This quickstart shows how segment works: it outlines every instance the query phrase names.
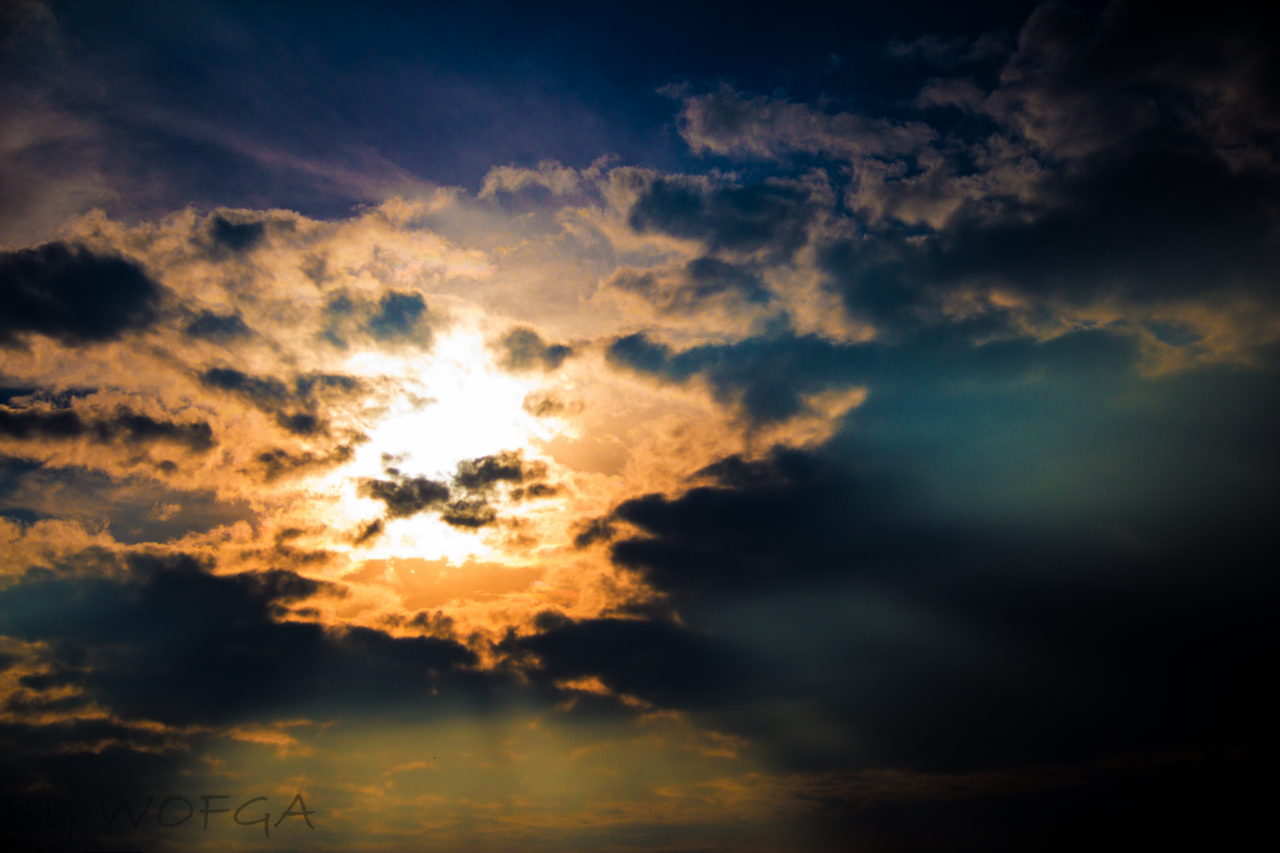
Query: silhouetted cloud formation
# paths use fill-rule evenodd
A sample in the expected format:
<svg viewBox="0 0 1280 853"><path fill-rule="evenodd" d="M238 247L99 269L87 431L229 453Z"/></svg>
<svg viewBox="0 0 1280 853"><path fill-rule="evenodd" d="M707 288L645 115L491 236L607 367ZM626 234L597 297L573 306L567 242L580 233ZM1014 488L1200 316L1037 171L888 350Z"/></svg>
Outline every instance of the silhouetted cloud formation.
<svg viewBox="0 0 1280 853"><path fill-rule="evenodd" d="M546 344L534 329L518 327L506 333L500 341L502 353L499 363L505 369L517 372L538 368L549 371L557 369L574 352L571 347L561 344Z"/></svg>
<svg viewBox="0 0 1280 853"><path fill-rule="evenodd" d="M125 332L147 328L156 320L161 291L140 266L124 258L98 255L81 246L53 243L34 248L0 254L0 346L15 346L28 334L46 335L71 346L113 340Z"/></svg>
<svg viewBox="0 0 1280 853"><path fill-rule="evenodd" d="M265 225L261 222L251 222L233 223L221 215L213 217L211 222L210 235L216 245L236 253L246 252L258 245L265 235Z"/></svg>
<svg viewBox="0 0 1280 853"><path fill-rule="evenodd" d="M657 180L637 199L628 216L629 226L642 233L654 231L703 240L711 251L723 250L746 253L763 252L773 259L786 260L807 241L806 228L814 212L808 194L803 188L769 184L741 187L725 187L708 190L696 184L663 178Z"/></svg>
<svg viewBox="0 0 1280 853"><path fill-rule="evenodd" d="M435 329L441 319L432 315L420 293L387 291L376 302L339 292L329 300L325 308L328 319L327 327L322 334L323 338L338 347L346 348L352 338L365 338L388 344L409 344L429 350L434 342Z"/></svg>
<svg viewBox="0 0 1280 853"><path fill-rule="evenodd" d="M481 492L488 490L500 482L519 483L540 478L546 476L547 470L545 463L524 461L522 452L504 451L497 454L463 461L458 464L454 480L455 485L465 490Z"/></svg>
<svg viewBox="0 0 1280 853"><path fill-rule="evenodd" d="M185 333L190 337L207 340L223 344L252 337L253 333L238 313L220 314L204 309L185 326Z"/></svg>
<svg viewBox="0 0 1280 853"><path fill-rule="evenodd" d="M286 571L215 576L188 555L152 559L141 555L128 558L128 577L43 577L3 591L3 634L17 638L44 636L57 642L54 668L81 683L86 691L64 708L85 708L94 702L107 702L125 720L152 720L171 725L232 722L267 709L287 707L305 694L339 713L392 701L399 704L423 699L453 669L475 663L475 655L457 643L437 638L396 638L364 628L334 637L318 625L277 621L283 608L334 591L321 584ZM32 686L39 695L57 687L56 680ZM87 663L114 649L111 665ZM56 615L57 629L48 635L46 622Z"/></svg>
<svg viewBox="0 0 1280 853"><path fill-rule="evenodd" d="M524 639L507 639L503 649L515 653L517 661L527 654L537 655L536 676L550 684L594 676L619 696L631 696L664 708L686 709L733 702L735 688L749 672L732 647L674 622L607 618L574 622L550 613L539 619L540 632Z"/></svg>
<svg viewBox="0 0 1280 853"><path fill-rule="evenodd" d="M1189 9L1144 2L802 6L756 17L711 6L580 9L390 5L350 13L320 6L58 5L31 0L0 10L0 348L0 795L32 830L19 844L48 850L51 808L96 786L154 792L314 786L321 844L347 849L1030 850L1095 846L1241 848L1268 815L1266 660L1276 583L1269 566L1280 476L1280 38L1259 12L1231 4ZM85 836L83 847L151 849L164 843Z"/></svg>
<svg viewBox="0 0 1280 853"><path fill-rule="evenodd" d="M361 482L361 491L364 495L381 501L386 504L388 514L393 517L408 517L428 509L437 507L449 498L450 492L446 484L421 477L414 477L390 481L371 479Z"/></svg>
<svg viewBox="0 0 1280 853"><path fill-rule="evenodd" d="M782 421L805 411L804 395L853 385L866 376L867 365L873 354L871 348L861 345L840 345L815 337L786 336L754 338L728 345L710 344L675 353L664 344L655 343L641 332L614 340L605 351L609 364L648 374L667 382L684 383L696 375L705 378L719 398L728 403L739 405L750 418L761 423Z"/></svg>
<svg viewBox="0 0 1280 853"><path fill-rule="evenodd" d="M57 440L86 437L103 442L119 439L129 443L142 443L156 441L166 441L182 445L195 452L207 451L216 444L210 425L203 421L181 423L158 420L146 415L138 414L122 406L110 417L87 420L72 410L52 410L15 409L0 406L0 435L20 440L45 439Z"/></svg>

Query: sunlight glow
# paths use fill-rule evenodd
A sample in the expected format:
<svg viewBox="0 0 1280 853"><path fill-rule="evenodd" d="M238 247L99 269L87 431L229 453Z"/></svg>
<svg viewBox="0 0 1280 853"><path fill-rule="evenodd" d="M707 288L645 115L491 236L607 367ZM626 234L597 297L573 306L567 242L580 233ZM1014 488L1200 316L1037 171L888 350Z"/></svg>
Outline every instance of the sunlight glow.
<svg viewBox="0 0 1280 853"><path fill-rule="evenodd" d="M358 376L394 376L402 392L369 430L370 441L358 447L354 459L327 478L325 485L338 495L337 515L349 528L381 515L385 508L377 501L357 495L358 480L369 477L386 478L388 466L407 477L421 476L448 482L460 461L512 450L522 450L528 459L541 458L532 441L552 438L555 428L523 411L523 400L538 384L535 379L512 376L493 369L481 334L461 331L439 341L431 355L412 359L365 352L353 355L345 368ZM447 557L457 563L471 556L491 560L497 556L484 541L484 532L453 528L429 512L412 518L388 520L385 537L362 553L367 558L410 556L429 558Z"/></svg>

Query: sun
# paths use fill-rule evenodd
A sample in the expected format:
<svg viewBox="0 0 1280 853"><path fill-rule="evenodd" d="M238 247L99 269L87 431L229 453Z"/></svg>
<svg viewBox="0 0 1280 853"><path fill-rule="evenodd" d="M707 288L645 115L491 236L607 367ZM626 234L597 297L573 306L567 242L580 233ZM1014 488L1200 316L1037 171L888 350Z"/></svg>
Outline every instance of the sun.
<svg viewBox="0 0 1280 853"><path fill-rule="evenodd" d="M493 368L482 333L461 330L439 340L429 355L392 355L368 352L353 354L344 368L355 375L394 380L397 389L366 431L370 439L358 447L352 460L326 477L324 487L336 496L336 523L351 529L385 514L385 505L358 493L361 478L386 478L388 466L408 477L422 477L448 482L460 462L505 451L522 451L528 459L543 459L534 441L547 441L557 433L556 423L530 415L522 404L539 383L535 378L509 375ZM483 531L454 528L429 512L402 519L385 519L385 533L370 547L361 549L362 558L420 557L461 562L469 558L496 560L503 556L487 543Z"/></svg>

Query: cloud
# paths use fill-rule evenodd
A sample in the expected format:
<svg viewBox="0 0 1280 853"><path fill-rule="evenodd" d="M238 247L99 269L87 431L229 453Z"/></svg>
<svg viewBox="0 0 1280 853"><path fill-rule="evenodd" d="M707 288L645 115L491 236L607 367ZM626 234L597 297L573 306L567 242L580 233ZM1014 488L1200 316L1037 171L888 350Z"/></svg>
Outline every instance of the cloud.
<svg viewBox="0 0 1280 853"><path fill-rule="evenodd" d="M1013 46L1006 32L990 32L973 39L929 33L907 42L894 38L886 45L885 53L889 56L902 60L926 62L946 69L964 63L979 63L999 58L1012 52Z"/></svg>
<svg viewBox="0 0 1280 853"><path fill-rule="evenodd" d="M102 703L123 720L150 720L168 724L225 723L318 703L339 714L390 702L407 707L421 701L454 670L476 663L475 655L451 640L421 637L396 638L364 628L333 634L318 624L278 620L290 608L317 596L334 595L337 588L284 571L215 576L189 556L152 557L133 555L127 558L128 573L118 578L73 578L38 576L0 591L5 602L2 632L12 638L37 638L55 644L57 661L82 688L75 704Z"/></svg>
<svg viewBox="0 0 1280 853"><path fill-rule="evenodd" d="M636 698L659 707L687 709L732 701L732 689L745 673L743 663L729 645L673 622L606 618L573 622L547 613L539 621L540 632L526 638L509 638L502 647L518 659L533 654L538 663L529 669L544 685L568 682L593 676L618 696Z"/></svg>
<svg viewBox="0 0 1280 853"><path fill-rule="evenodd" d="M690 83L643 132L659 138L672 112L687 147L577 170L521 152L468 162L480 190L423 188L380 203L333 194L332 162L390 162L400 154L300 153L197 115L183 139L213 141L205 184L240 179L262 204L174 208L138 213L130 199L61 224L61 242L0 255L5 356L0 381L0 745L5 778L61 791L109 774L138 781L248 778L264 766L286 779L327 779L330 814L390 815L378 839L420 838L415 827L469 827L485 808L521 831L555 824L556 785L526 803L485 781L546 767L596 796L548 846L617 847L605 830L673 849L710 837L768 848L774 835L725 836L706 814L772 822L782 847L830 828L830 845L1035 848L1036 834L1090 811L1099 794L1129 805L1168 761L1221 781L1216 755L1257 755L1269 720L1249 649L1264 648L1274 582L1258 567L1274 515L1280 318L1276 303L1274 60L1260 36L1132 6L1081 12L1046 5L1032 14L1012 52L995 37L929 37L848 58L837 70L814 48L821 79L718 65L742 38L720 39L702 78L769 81L766 93ZM308 196L279 196L282 170L320 177ZM458 774L409 752L459 744ZM19 160L58 134L53 123L33 128ZM231 25L207 28L209 40L240 38ZM171 111L145 127L181 126Z"/></svg>
<svg viewBox="0 0 1280 853"><path fill-rule="evenodd" d="M101 442L120 440L129 444L139 444L160 441L181 445L193 452L205 452L216 445L210 425L203 421L180 423L158 420L121 406L109 417L86 420L72 410L15 409L7 406L0 406L0 435L21 441L34 440L68 440L86 438Z"/></svg>
<svg viewBox="0 0 1280 853"><path fill-rule="evenodd" d="M739 408L755 424L785 421L809 411L808 397L837 388L855 386L865 375L865 361L870 351L863 345L839 345L818 337L756 337L732 344L707 344L678 352L639 333L614 339L605 350L608 364L650 375L665 382L683 384L698 375L707 381L718 400Z"/></svg>
<svg viewBox="0 0 1280 853"><path fill-rule="evenodd" d="M340 348L348 347L352 338L371 340L387 344L408 344L429 350L433 344L436 331L443 319L429 312L422 294L414 292L387 291L375 302L342 292L332 296L325 307L327 323L321 337Z"/></svg>
<svg viewBox="0 0 1280 853"><path fill-rule="evenodd" d="M234 254L246 253L261 243L265 237L266 229L262 222L233 222L221 215L216 215L211 218L209 235L216 247Z"/></svg>
<svg viewBox="0 0 1280 853"><path fill-rule="evenodd" d="M395 478L391 480L365 479L360 484L361 495L383 501L391 518L405 518L427 511L439 511L441 520L456 528L473 529L494 525L498 518L497 512L490 504L490 500L498 498L497 487L502 484L511 487L505 497L515 500L548 497L556 493L555 488L541 481L548 473L548 466L542 462L526 462L521 451L503 451L489 456L459 461L452 485L422 477L403 476L394 468L385 469ZM376 535L382 528L368 527L359 537L364 540Z"/></svg>
<svg viewBox="0 0 1280 853"><path fill-rule="evenodd" d="M596 523L583 533L584 544L609 533L618 522L625 522L641 534L619 539L610 546L613 560L621 566L641 571L654 588L677 596L677 602L690 598L739 595L763 588L778 588L836 572L851 578L889 556L899 565L940 553L946 536L920 529L908 530L893 515L894 485L851 472L841 459L816 452L777 449L765 460L751 461L735 456L720 460L695 475L707 485L696 485L674 499L651 493L619 503L607 523Z"/></svg>
<svg viewBox="0 0 1280 853"><path fill-rule="evenodd" d="M238 311L227 314L219 314L204 308L185 327L185 334L190 337L226 345L235 341L253 337L253 332L245 323Z"/></svg>
<svg viewBox="0 0 1280 853"><path fill-rule="evenodd" d="M814 111L803 105L765 96L747 97L728 86L722 86L716 92L682 98L681 135L695 153L706 151L718 155L773 159L792 153L805 153L848 159L859 157L901 156L917 151L937 137L936 131L923 122L897 122L850 113L831 115Z"/></svg>
<svg viewBox="0 0 1280 853"><path fill-rule="evenodd" d="M390 516L399 518L408 517L428 509L435 508L447 501L451 492L446 484L421 477L413 477L389 481L372 479L365 480L360 484L361 494L384 502Z"/></svg>
<svg viewBox="0 0 1280 853"><path fill-rule="evenodd" d="M706 187L700 183L673 178L658 178L637 198L628 215L628 224L638 233L659 232L683 238L702 240L709 250L749 254L759 252L773 260L789 259L807 240L807 226L815 214L810 191L805 187L776 183L761 184L747 187Z"/></svg>
<svg viewBox="0 0 1280 853"><path fill-rule="evenodd" d="M529 186L541 186L557 196L570 194L578 190L580 183L579 173L573 169L565 167L557 161L545 160L539 163L536 170L511 166L493 167L485 176L478 197L482 199L494 197L499 192L515 193Z"/></svg>
<svg viewBox="0 0 1280 853"><path fill-rule="evenodd" d="M0 346L17 346L22 337L32 334L46 335L70 346L115 340L126 332L146 329L156 322L162 290L136 263L120 257L98 255L81 246L51 243L32 249L0 253Z"/></svg>
<svg viewBox="0 0 1280 853"><path fill-rule="evenodd" d="M471 492L486 492L491 490L499 483L517 484L545 477L548 469L545 463L537 462L531 463L524 460L520 452L505 451L489 456L463 461L458 464L457 471L453 479L454 485Z"/></svg>
<svg viewBox="0 0 1280 853"><path fill-rule="evenodd" d="M547 344L534 329L527 327L516 327L504 334L499 343L502 354L498 364L505 369L515 372L529 371L536 368L551 371L558 369L566 359L574 354L573 348L565 344Z"/></svg>
<svg viewBox="0 0 1280 853"><path fill-rule="evenodd" d="M774 295L750 265L739 265L706 256L696 258L677 270L650 270L620 269L608 282L609 286L640 296L664 313L693 313L705 309L710 302L723 298L731 303L758 306L766 305L774 299Z"/></svg>

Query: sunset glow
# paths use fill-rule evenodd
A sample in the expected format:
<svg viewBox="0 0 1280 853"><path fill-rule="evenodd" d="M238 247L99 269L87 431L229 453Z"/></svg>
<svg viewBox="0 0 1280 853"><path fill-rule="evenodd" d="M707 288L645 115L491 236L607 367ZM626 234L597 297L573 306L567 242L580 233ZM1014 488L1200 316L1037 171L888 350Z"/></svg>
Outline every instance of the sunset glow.
<svg viewBox="0 0 1280 853"><path fill-rule="evenodd" d="M1183 8L1117 0L981 4L607 5L11 0L0 8L0 847L7 850L739 853L1241 848L1261 831L1270 720L1259 658L1270 637L1275 486L1280 470L1280 39L1243 7Z"/></svg>

